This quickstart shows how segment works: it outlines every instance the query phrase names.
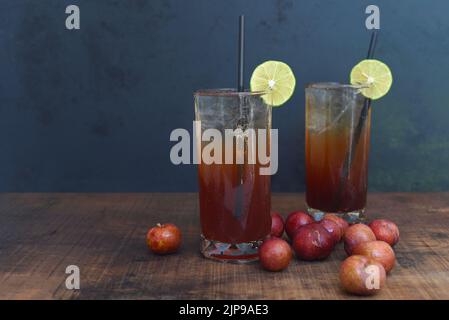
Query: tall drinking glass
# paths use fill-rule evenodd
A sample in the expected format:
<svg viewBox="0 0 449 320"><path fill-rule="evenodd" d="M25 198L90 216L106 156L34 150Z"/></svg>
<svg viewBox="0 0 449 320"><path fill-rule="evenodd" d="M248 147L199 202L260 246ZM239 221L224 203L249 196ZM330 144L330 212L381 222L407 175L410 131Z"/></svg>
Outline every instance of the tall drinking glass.
<svg viewBox="0 0 449 320"><path fill-rule="evenodd" d="M360 92L360 87L331 83L317 83L307 86L305 90L306 99L306 201L309 213L317 219L321 218L323 214L332 213L340 215L351 222L355 222L363 219L367 195L368 169L368 160L370 137L370 107L365 117L361 117L365 99Z"/></svg>
<svg viewBox="0 0 449 320"><path fill-rule="evenodd" d="M201 161L198 167L200 215L202 233L201 251L205 257L227 262L241 263L256 260L258 247L263 239L269 235L271 228L270 208L271 204L270 175L263 175L260 170L263 166L257 154L262 147L269 153L271 121L271 107L267 106L261 98L262 93L246 92L239 92L229 89L219 89L217 90L202 90L195 93L195 117L197 125L196 135L197 151L201 151L197 156ZM211 152L212 140L216 148ZM207 157L216 159L212 163Z"/></svg>

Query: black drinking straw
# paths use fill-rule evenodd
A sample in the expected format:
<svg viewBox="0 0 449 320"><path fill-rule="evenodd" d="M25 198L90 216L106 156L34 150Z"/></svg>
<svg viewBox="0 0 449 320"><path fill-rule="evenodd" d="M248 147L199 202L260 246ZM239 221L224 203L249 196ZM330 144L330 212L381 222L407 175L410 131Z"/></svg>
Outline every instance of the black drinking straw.
<svg viewBox="0 0 449 320"><path fill-rule="evenodd" d="M245 62L245 17L246 16L242 15L239 18L239 52L238 73L238 81L237 88L238 92L242 92L246 89L245 88L243 84L243 74L245 70L244 64Z"/></svg>
<svg viewBox="0 0 449 320"><path fill-rule="evenodd" d="M238 53L238 87L237 85L238 92L243 92L244 90L244 15L240 15L239 20L239 32Z"/></svg>
<svg viewBox="0 0 449 320"><path fill-rule="evenodd" d="M240 15L239 20L239 31L238 54L238 75L237 92L244 92L244 15ZM236 218L240 218L242 214L243 198L243 192L244 194L243 185L243 171L244 169L242 164L237 164L238 184L236 191L236 198L234 215ZM242 100L239 95L239 108L241 109ZM243 130L245 128L240 128ZM245 148L245 145L242 147Z"/></svg>
<svg viewBox="0 0 449 320"><path fill-rule="evenodd" d="M371 99L365 97L364 103L357 126L354 132L354 138L350 148L347 153L345 159L345 163L344 163L341 175L340 184L348 179L349 172L355 155L356 149L360 139L362 130L365 125L368 113L371 103ZM373 58L376 45L377 41L377 30L374 30L371 35L369 47L367 55L367 59L371 59Z"/></svg>

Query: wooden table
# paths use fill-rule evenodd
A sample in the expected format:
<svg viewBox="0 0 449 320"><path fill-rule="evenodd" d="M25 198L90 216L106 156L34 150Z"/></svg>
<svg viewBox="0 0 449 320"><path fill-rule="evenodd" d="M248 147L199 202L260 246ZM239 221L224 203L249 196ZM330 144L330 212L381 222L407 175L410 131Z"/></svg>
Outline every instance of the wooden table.
<svg viewBox="0 0 449 320"><path fill-rule="evenodd" d="M340 299L355 298L344 293L339 287L338 274L339 264L345 257L341 244L330 258L322 262L306 262L294 260L285 272L273 273L262 271L258 264L240 265L223 264L203 259L198 250L199 224L197 194L68 194L0 194L0 299L7 299L195 299ZM383 299L449 299L449 193L391 193L387 194L370 194L368 215L373 218L390 218L400 226L401 240L396 247L397 265L388 279L386 288L374 298ZM161 257L150 254L145 243L145 234L148 228L158 222L174 222L180 226L184 236L182 249L178 254ZM303 194L273 194L273 209L286 213L304 207ZM81 276L81 290L68 290L65 285L67 265L79 265Z"/></svg>

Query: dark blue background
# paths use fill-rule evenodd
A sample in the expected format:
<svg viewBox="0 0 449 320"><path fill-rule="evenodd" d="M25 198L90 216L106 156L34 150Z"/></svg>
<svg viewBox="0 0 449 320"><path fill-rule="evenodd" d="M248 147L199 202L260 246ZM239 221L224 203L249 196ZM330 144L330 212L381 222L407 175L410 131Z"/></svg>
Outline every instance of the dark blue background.
<svg viewBox="0 0 449 320"><path fill-rule="evenodd" d="M370 190L432 191L449 189L449 2L445 0L325 1L249 0L241 1L192 0L188 1L148 0L123 1L89 0L0 0L0 191L196 191L196 168L192 166L173 166L169 159L171 130L178 127L191 128L193 117L193 91L198 88L235 86L237 18L243 12L247 19L247 79L256 65L268 59L283 60L291 66L297 76L297 92L284 107L273 111L273 126L280 129L280 168L273 180L273 191L304 191L304 83L316 81L347 81L351 67L365 56L370 33L364 28L365 6L376 3L381 9L381 33L377 56L391 67L394 75L392 92L373 105L372 145L370 161ZM65 30L65 6L76 3L81 8L81 31Z"/></svg>

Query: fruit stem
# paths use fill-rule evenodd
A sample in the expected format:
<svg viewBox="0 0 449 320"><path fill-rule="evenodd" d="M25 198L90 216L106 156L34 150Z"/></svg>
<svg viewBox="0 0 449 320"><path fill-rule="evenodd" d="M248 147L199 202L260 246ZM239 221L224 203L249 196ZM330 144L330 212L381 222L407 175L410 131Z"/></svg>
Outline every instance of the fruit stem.
<svg viewBox="0 0 449 320"><path fill-rule="evenodd" d="M156 226L158 227L162 227L163 226L159 223L158 222Z"/></svg>

